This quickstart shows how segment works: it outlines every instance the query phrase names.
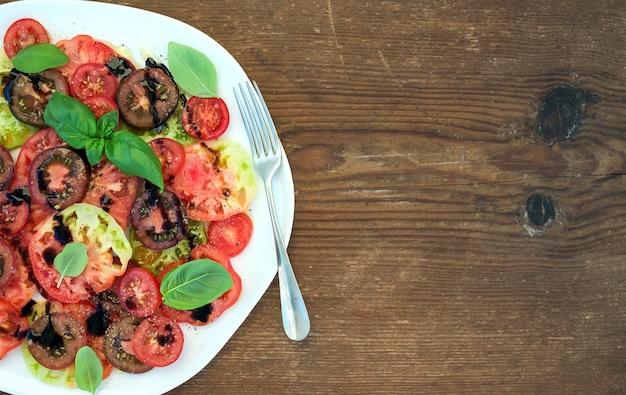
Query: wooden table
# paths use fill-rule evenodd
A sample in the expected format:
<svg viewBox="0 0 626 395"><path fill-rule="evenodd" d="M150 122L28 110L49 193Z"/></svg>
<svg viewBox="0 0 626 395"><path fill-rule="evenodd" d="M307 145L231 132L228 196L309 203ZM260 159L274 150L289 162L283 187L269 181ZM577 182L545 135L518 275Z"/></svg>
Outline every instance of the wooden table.
<svg viewBox="0 0 626 395"><path fill-rule="evenodd" d="M626 161L626 4L622 1L558 0L554 1L436 0L363 1L359 0L268 1L128 0L125 4L165 14L199 28L222 44L262 88L291 163L296 193L295 220L289 252L311 315L312 330L305 342L290 342L282 331L277 281L220 354L199 374L170 394L231 394L490 393L611 394L626 393Z"/></svg>

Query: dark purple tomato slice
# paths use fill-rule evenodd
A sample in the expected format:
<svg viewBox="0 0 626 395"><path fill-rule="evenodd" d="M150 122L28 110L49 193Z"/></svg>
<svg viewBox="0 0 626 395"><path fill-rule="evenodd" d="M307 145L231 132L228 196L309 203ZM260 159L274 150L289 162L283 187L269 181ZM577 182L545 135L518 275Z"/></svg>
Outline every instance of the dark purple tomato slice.
<svg viewBox="0 0 626 395"><path fill-rule="evenodd" d="M15 250L14 249L9 242L1 238L0 239L0 289L2 289L9 284L10 284L15 276L15 273L18 267L18 263Z"/></svg>
<svg viewBox="0 0 626 395"><path fill-rule="evenodd" d="M37 74L19 74L10 85L9 94L10 110L17 119L27 124L42 128L45 126L44 115L44 110L52 94L57 91L69 95L70 91L69 83L61 73L53 69L49 69Z"/></svg>
<svg viewBox="0 0 626 395"><path fill-rule="evenodd" d="M144 373L152 369L152 367L140 361L134 354L132 343L134 334L141 321L138 317L128 316L120 319L111 323L104 334L104 353L108 361L115 367L125 372L135 374Z"/></svg>
<svg viewBox="0 0 626 395"><path fill-rule="evenodd" d="M14 161L12 156L8 149L2 145L0 145L0 190L4 190L8 185L13 175L14 165Z"/></svg>
<svg viewBox="0 0 626 395"><path fill-rule="evenodd" d="M33 323L27 334L27 339L28 349L30 353L36 361L46 368L56 370L65 368L73 364L77 351L83 346L87 345L87 339L85 326L72 313L62 312L53 312L41 316Z"/></svg>
<svg viewBox="0 0 626 395"><path fill-rule="evenodd" d="M150 187L136 197L131 208L131 223L140 242L150 249L157 250L163 250L171 247L177 244L183 239L187 232L188 228L188 219L182 203L178 197L170 191L166 190L160 191L154 187Z"/></svg>
<svg viewBox="0 0 626 395"><path fill-rule="evenodd" d="M41 204L48 204L56 210L61 210L75 203L79 202L85 197L89 182L89 177L87 167L83 158L74 151L66 147L54 147L41 152L33 161L29 173L29 192L34 203Z"/></svg>
<svg viewBox="0 0 626 395"><path fill-rule="evenodd" d="M131 126L140 130L148 130L162 125L174 112L177 106L179 98L179 90L172 77L159 68L143 68L132 72L120 82L116 96L116 101L122 118Z"/></svg>

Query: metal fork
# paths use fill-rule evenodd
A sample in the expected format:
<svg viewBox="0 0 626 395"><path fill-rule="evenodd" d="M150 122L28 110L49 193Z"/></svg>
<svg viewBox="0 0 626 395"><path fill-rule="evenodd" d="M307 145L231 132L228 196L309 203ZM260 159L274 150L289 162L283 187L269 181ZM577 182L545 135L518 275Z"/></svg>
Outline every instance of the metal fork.
<svg viewBox="0 0 626 395"><path fill-rule="evenodd" d="M286 334L290 339L298 341L305 339L310 331L310 322L307 310L290 262L284 243L277 217L272 187L272 179L281 162L282 152L282 146L279 141L276 129L256 82L253 87L247 82L233 88L236 100L242 115L245 127L252 147L254 167L264 180L271 220L274 232L278 264L278 272L283 326Z"/></svg>

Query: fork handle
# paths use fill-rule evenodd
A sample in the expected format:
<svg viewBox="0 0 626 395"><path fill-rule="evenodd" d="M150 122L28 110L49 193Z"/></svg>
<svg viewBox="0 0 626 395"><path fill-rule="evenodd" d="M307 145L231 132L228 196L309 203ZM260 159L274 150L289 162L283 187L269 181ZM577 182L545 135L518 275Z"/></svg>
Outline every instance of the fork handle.
<svg viewBox="0 0 626 395"><path fill-rule="evenodd" d="M265 188L267 196L271 220L274 232L278 263L278 272L282 319L285 332L291 340L300 341L306 338L310 330L310 321L305 303L294 274L284 243L277 217L271 183L271 176L265 182Z"/></svg>

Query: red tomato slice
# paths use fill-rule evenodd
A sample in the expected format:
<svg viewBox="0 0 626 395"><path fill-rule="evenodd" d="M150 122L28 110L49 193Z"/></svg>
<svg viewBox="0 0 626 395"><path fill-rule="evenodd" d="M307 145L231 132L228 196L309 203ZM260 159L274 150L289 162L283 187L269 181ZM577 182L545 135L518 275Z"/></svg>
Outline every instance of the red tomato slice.
<svg viewBox="0 0 626 395"><path fill-rule="evenodd" d="M132 250L123 230L111 216L98 207L84 203L76 203L48 219L32 238L29 247L29 255L35 277L46 293L56 300L67 303L74 303L88 298L111 287L117 277L123 274L132 255ZM89 260L84 270L79 276L73 277L66 276L60 280L60 274L54 265L54 258L59 254L63 247L70 240L74 242L80 242L86 245Z"/></svg>
<svg viewBox="0 0 626 395"><path fill-rule="evenodd" d="M68 78L72 76L75 70L81 65L87 63L98 63L104 65L107 60L116 54L114 50L102 42L95 40L90 36L86 35L78 35L68 40L61 40L55 45L69 56L69 62L65 65L57 69Z"/></svg>
<svg viewBox="0 0 626 395"><path fill-rule="evenodd" d="M159 306L161 302L159 285L155 276L149 270L139 267L133 267L128 269L124 275L119 278L117 285L117 291L120 303L125 309L133 315L139 317L147 317L153 314Z"/></svg>
<svg viewBox="0 0 626 395"><path fill-rule="evenodd" d="M12 191L18 188L28 186L29 169L35 157L48 148L59 146L65 143L52 128L43 128L29 138L21 148L14 167L14 174L8 189Z"/></svg>
<svg viewBox="0 0 626 395"><path fill-rule="evenodd" d="M29 216L29 205L25 194L25 190L19 190L11 193L7 192L0 194L0 233L8 235L12 235L20 231L27 223Z"/></svg>
<svg viewBox="0 0 626 395"><path fill-rule="evenodd" d="M159 367L168 366L177 360L181 354L184 342L184 335L178 323L161 315L156 315L144 319L133 334L132 345L135 356L142 362L150 366Z"/></svg>
<svg viewBox="0 0 626 395"><path fill-rule="evenodd" d="M13 247L9 242L4 239L0 238L0 290L6 286L13 282L16 272L18 268L17 254Z"/></svg>
<svg viewBox="0 0 626 395"><path fill-rule="evenodd" d="M183 167L167 184L168 188L174 192L184 203L190 219L202 221L211 221L222 220L240 212L244 212L250 205L256 189L256 175L249 152L240 145L232 141L221 139L196 143L185 146L185 162Z"/></svg>
<svg viewBox="0 0 626 395"><path fill-rule="evenodd" d="M161 163L163 177L165 181L169 180L180 171L184 164L185 160L185 151L182 145L178 142L172 139L166 138L157 138L149 142L149 145L155 154L159 159Z"/></svg>
<svg viewBox="0 0 626 395"><path fill-rule="evenodd" d="M217 249L222 251L230 257L234 257L243 251L249 242L252 235L253 226L251 218L245 213L239 213L221 221L214 221L210 223L207 233L208 243Z"/></svg>
<svg viewBox="0 0 626 395"><path fill-rule="evenodd" d="M0 300L0 359L5 357L7 353L16 348L24 341L29 325L27 319L19 314L21 313L13 306L5 300Z"/></svg>
<svg viewBox="0 0 626 395"><path fill-rule="evenodd" d="M164 304L161 306L161 310L164 315L173 319L178 322L183 322L192 324L198 326L206 325L214 321L220 316L238 300L242 290L242 286L241 279L232 266L230 259L221 251L214 249L207 244L194 248L191 253L191 258L195 260L205 258L213 260L224 266L231 275L234 286L214 301L209 304L193 310L176 310ZM159 276L161 280L166 273L185 262L176 261L164 269L165 273Z"/></svg>
<svg viewBox="0 0 626 395"><path fill-rule="evenodd" d="M96 165L92 166L91 173L91 179L88 190L83 202L92 204L101 208L112 216L122 228L126 229L130 212L131 206L137 196L138 182L138 178L134 176L130 176L122 172L108 160L105 159Z"/></svg>
<svg viewBox="0 0 626 395"><path fill-rule="evenodd" d="M84 99L83 102L85 104L90 108L98 120L103 114L113 111L119 111L116 103L114 100L103 95L95 95Z"/></svg>
<svg viewBox="0 0 626 395"><path fill-rule="evenodd" d="M108 67L101 63L86 63L77 67L70 79L70 89L72 96L82 101L91 96L101 95L114 100L117 90L117 78L111 72Z"/></svg>
<svg viewBox="0 0 626 395"><path fill-rule="evenodd" d="M22 309L31 300L35 293L36 289L36 285L31 279L30 268L25 264L20 252L16 250L15 257L16 255L17 265L13 281L3 288L0 292L0 299L2 299L13 305L17 309Z"/></svg>
<svg viewBox="0 0 626 395"><path fill-rule="evenodd" d="M229 124L230 117L226 103L220 98L202 98L194 96L187 101L182 113L181 120L184 130L193 137L205 140L215 139L221 136L226 130Z"/></svg>
<svg viewBox="0 0 626 395"><path fill-rule="evenodd" d="M8 28L4 36L4 50L9 58L13 58L20 50L29 45L40 43L49 43L50 39L46 29L36 20L28 18L24 18L16 21Z"/></svg>

